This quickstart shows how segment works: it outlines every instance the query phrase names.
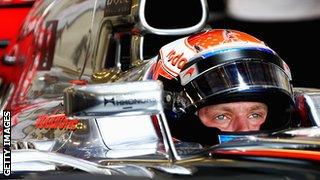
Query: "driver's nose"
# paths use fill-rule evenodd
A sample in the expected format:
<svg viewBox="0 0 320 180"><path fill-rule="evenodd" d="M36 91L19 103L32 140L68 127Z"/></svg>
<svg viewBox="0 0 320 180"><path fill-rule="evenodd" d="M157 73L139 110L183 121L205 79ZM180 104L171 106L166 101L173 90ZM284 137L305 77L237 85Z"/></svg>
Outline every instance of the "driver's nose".
<svg viewBox="0 0 320 180"><path fill-rule="evenodd" d="M238 116L234 122L233 120L233 127L235 128L233 128L235 132L251 131L248 120L246 117Z"/></svg>

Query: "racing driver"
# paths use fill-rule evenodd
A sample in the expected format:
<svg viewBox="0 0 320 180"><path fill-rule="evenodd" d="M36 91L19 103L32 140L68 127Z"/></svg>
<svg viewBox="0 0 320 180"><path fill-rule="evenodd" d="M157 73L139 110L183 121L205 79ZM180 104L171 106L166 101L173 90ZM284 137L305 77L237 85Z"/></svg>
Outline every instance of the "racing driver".
<svg viewBox="0 0 320 180"><path fill-rule="evenodd" d="M166 113L173 136L181 140L197 142L206 145L212 145L221 142L226 138L233 136L273 131L297 126L297 122L293 120L294 106L290 71L286 63L279 57L277 53L257 38L243 32L226 29L213 29L179 39L162 47L159 52L158 60L153 72L153 79L161 80L164 85L165 95Z"/></svg>

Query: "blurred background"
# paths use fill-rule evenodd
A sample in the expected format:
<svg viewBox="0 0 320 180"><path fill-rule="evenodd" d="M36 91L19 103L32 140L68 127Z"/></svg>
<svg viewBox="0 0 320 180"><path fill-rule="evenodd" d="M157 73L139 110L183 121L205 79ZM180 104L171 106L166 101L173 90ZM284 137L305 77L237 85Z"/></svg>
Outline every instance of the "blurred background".
<svg viewBox="0 0 320 180"><path fill-rule="evenodd" d="M212 28L227 28L239 30L253 35L263 41L279 54L287 63L291 69L294 86L311 87L315 87L320 88L320 71L318 63L320 60L319 56L320 28L320 0L232 0L208 0L210 11L210 24Z"/></svg>

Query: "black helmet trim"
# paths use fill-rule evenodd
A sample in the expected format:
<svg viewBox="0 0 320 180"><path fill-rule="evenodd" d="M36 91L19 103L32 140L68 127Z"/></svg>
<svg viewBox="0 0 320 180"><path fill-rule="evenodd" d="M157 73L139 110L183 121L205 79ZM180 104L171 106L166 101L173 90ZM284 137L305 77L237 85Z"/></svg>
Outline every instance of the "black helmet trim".
<svg viewBox="0 0 320 180"><path fill-rule="evenodd" d="M229 94L245 92L266 91L269 89L274 89L285 92L290 96L292 92L290 80L283 70L278 66L272 63L267 63L259 61L234 61L236 62L229 63L223 66L219 66L211 69L200 75L184 86L186 92L193 105L198 106L204 103L205 100L213 96L224 94L228 95Z"/></svg>
<svg viewBox="0 0 320 180"><path fill-rule="evenodd" d="M248 58L255 59L259 59L263 61L266 61L271 62L279 66L279 67L283 67L283 63L282 59L271 50L270 49L255 47L249 47L243 48L231 48L212 52L212 51L206 53L192 60L190 60L188 64L183 67L181 71L183 71L187 69L196 63L199 68L204 67L205 70L208 67L212 67L220 64L232 61L239 59L244 59Z"/></svg>

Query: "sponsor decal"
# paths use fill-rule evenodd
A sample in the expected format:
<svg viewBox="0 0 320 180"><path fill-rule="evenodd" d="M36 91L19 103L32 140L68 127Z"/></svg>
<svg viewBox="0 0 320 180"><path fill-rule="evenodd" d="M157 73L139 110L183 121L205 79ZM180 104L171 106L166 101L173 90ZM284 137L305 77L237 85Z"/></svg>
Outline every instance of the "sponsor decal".
<svg viewBox="0 0 320 180"><path fill-rule="evenodd" d="M3 113L3 172L4 176L10 176L11 174L11 112L6 110L4 110Z"/></svg>
<svg viewBox="0 0 320 180"><path fill-rule="evenodd" d="M172 66L176 66L177 68L181 70L185 65L188 62L186 58L183 57L184 53L182 53L178 54L175 50L171 50L173 51L170 51L166 57L168 58L168 62L170 62Z"/></svg>
<svg viewBox="0 0 320 180"><path fill-rule="evenodd" d="M198 76L199 72L198 74L198 70L194 65L190 67L181 72L180 75L181 84L184 85L185 85Z"/></svg>
<svg viewBox="0 0 320 180"><path fill-rule="evenodd" d="M132 0L106 0L105 15L106 17L109 16L127 15L129 15L131 12Z"/></svg>
<svg viewBox="0 0 320 180"><path fill-rule="evenodd" d="M35 124L36 128L40 129L44 129L65 130L72 130L70 131L77 129L77 125L79 122L79 120L77 119L69 119L64 115L66 114L56 114L52 115L40 115L37 119Z"/></svg>
<svg viewBox="0 0 320 180"><path fill-rule="evenodd" d="M115 98L107 99L109 98L104 98L104 105L107 106L107 104L112 104L114 106L123 106L128 105L143 104L152 103L156 102L156 99L131 99L119 100L115 100Z"/></svg>
<svg viewBox="0 0 320 180"><path fill-rule="evenodd" d="M196 68L193 67L189 68L186 72L183 77L191 77L195 70L195 69Z"/></svg>
<svg viewBox="0 0 320 180"><path fill-rule="evenodd" d="M178 76L178 74L188 61L187 60L184 56L184 53L178 53L174 50L172 50L164 57L166 58L162 58L162 53L160 53L161 57L161 58L158 63L158 67L162 69L161 70L157 70L161 75L168 78L168 79L172 79L172 77L174 77Z"/></svg>
<svg viewBox="0 0 320 180"><path fill-rule="evenodd" d="M181 71L181 70L188 62L191 57L193 57L196 51L187 43L187 38L182 38L177 40L162 47L159 52L159 59L155 68L155 74L152 79L157 79L159 75L168 79L172 79L177 77Z"/></svg>

